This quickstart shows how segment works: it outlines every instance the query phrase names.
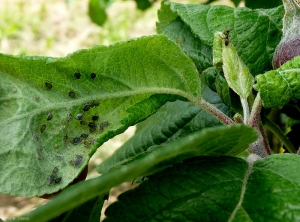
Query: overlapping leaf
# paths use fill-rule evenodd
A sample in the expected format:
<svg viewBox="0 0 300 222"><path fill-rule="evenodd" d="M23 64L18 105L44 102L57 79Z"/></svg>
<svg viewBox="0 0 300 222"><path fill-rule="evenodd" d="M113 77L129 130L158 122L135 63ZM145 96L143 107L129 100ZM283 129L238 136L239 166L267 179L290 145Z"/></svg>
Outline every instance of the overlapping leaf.
<svg viewBox="0 0 300 222"><path fill-rule="evenodd" d="M98 166L98 170L101 174L110 170L110 169L128 159L155 147L159 145L168 143L193 132L201 130L207 127L213 127L219 125L220 123L217 119L210 114L191 103L192 102L176 101L165 104L160 110L140 124L144 127L140 130L112 155ZM214 105L219 109L230 116L230 110L222 102L216 93L211 91L207 86L204 86L202 94L204 99Z"/></svg>
<svg viewBox="0 0 300 222"><path fill-rule="evenodd" d="M31 222L39 221L37 222L46 221L63 213L97 196L105 195L112 187L126 181L131 180L140 176L147 175L152 173L162 166L173 165L174 160L182 160L189 157L200 156L207 156L234 155L241 152L257 139L257 133L252 127L240 124L235 125L219 126L202 130L189 135L176 141L172 142L150 152L144 153L128 160L126 163L118 166L97 178L82 182L70 187L65 190L51 201L46 204L39 207L35 210L23 216L30 218ZM233 171L239 171L238 168Z"/></svg>
<svg viewBox="0 0 300 222"><path fill-rule="evenodd" d="M194 33L198 38L198 45L204 44L204 45L212 48L213 36L216 31L223 32L228 28L230 31L230 40L237 50L238 54L249 69L252 75L260 73L272 67L271 62L274 51L281 38L282 16L283 10L282 6L272 9L260 9L252 10L245 8L238 8L234 9L226 6L219 6L197 5L182 4L164 1L159 12L159 22L157 28L158 33L165 33L173 39L180 39L180 43L185 41L180 38L180 32L178 32L178 38L175 37L176 33L169 34L170 26L178 26L179 20L184 23L186 27L190 27L191 37ZM200 62L203 67L207 61L212 63L211 59ZM202 46L198 49L202 50L204 46ZM186 51L187 55L189 55L187 48Z"/></svg>
<svg viewBox="0 0 300 222"><path fill-rule="evenodd" d="M249 165L242 159L231 157L204 157L189 159L165 170L151 176L137 188L122 194L118 197L119 201L111 205L106 211L107 218L105 221L204 221L276 221L284 222L287 221L298 221L300 218L300 206L299 202L300 188L299 164L300 158L298 155L280 154L282 155L273 155Z"/></svg>
<svg viewBox="0 0 300 222"><path fill-rule="evenodd" d="M196 101L201 97L201 86L199 76L194 65L175 43L163 36L150 36L131 41L118 43L108 47L102 46L76 52L64 58L26 57L17 57L5 55L0 55L0 111L1 135L0 142L1 146L0 157L0 175L3 181L0 186L0 192L15 195L22 195L31 196L54 192L68 185L82 170L97 147L115 135L121 133L129 126L146 118L157 110L164 102L174 100L173 95L181 96Z"/></svg>

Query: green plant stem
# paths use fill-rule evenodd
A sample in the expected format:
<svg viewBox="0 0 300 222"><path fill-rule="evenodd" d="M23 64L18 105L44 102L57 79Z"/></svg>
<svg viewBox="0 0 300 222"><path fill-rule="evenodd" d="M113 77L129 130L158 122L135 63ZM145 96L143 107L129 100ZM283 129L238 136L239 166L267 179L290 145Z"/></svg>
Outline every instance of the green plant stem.
<svg viewBox="0 0 300 222"><path fill-rule="evenodd" d="M249 110L249 106L247 100L248 99L241 98L241 102L243 110L243 115L244 119L243 117L244 121L243 119L244 124L248 124L249 116L250 115L249 112L250 114Z"/></svg>
<svg viewBox="0 0 300 222"><path fill-rule="evenodd" d="M204 110L210 113L222 122L222 123L226 125L230 124L234 124L235 122L229 117L221 111L215 107L211 104L206 101L202 98L201 99L201 100L195 104L197 105Z"/></svg>
<svg viewBox="0 0 300 222"><path fill-rule="evenodd" d="M276 125L267 118L265 117L263 117L263 121L265 122L267 128L274 134L278 137L288 150L291 153L297 153L297 151L293 145L283 133Z"/></svg>

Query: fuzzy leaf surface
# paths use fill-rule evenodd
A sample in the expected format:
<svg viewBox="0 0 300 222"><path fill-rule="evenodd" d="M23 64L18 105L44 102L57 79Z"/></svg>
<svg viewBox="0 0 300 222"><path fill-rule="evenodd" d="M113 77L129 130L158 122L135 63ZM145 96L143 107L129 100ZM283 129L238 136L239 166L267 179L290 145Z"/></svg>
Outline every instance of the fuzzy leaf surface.
<svg viewBox="0 0 300 222"><path fill-rule="evenodd" d="M281 154L277 155L273 155L258 161L251 165L239 158L231 157L200 157L188 159L184 161L151 176L138 187L122 194L118 197L118 201L109 206L105 213L107 217L104 221L148 221L268 221L298 221L300 218L300 205L298 200L300 195L299 156L290 154Z"/></svg>
<svg viewBox="0 0 300 222"><path fill-rule="evenodd" d="M254 87L259 92L263 102L263 107L270 108L281 107L288 103L289 101L294 100L300 100L300 57L296 57L292 60L287 62L278 69L267 72L256 77L257 83Z"/></svg>
<svg viewBox="0 0 300 222"><path fill-rule="evenodd" d="M230 29L230 40L235 47L239 55L242 60L250 70L251 74L254 76L272 67L271 62L274 51L281 38L282 20L283 7L281 6L271 9L257 9L253 10L246 8L236 8L234 9L227 6L218 6L183 4L163 1L159 15L159 21L157 24L157 32L160 33L168 34L165 30L167 26L176 20L181 19L194 35L198 37L201 43L209 47L212 47L214 33L218 31L223 33L226 29ZM176 33L171 34L176 36Z"/></svg>
<svg viewBox="0 0 300 222"><path fill-rule="evenodd" d="M91 49L78 51L63 58L29 57L0 55L0 118L1 128L0 175L4 182L0 186L1 193L8 193L12 195L29 196L42 195L46 193L52 193L67 186L83 170L89 159L99 146L112 137L122 132L128 127L148 117L167 101L174 101L174 97L185 97L192 101L197 101L201 96L201 81L193 63L181 50L177 45L166 37L157 35L146 37L126 42L122 42L109 46L99 46ZM56 178L62 178L58 183L52 183ZM53 172L54 167L58 167L58 172ZM84 114L78 121L79 113Z"/></svg>
<svg viewBox="0 0 300 222"><path fill-rule="evenodd" d="M229 42L227 46L226 47L225 40L223 40L222 52L223 62L223 67L224 75L231 89L237 93L241 98L246 99L249 95L251 91L254 80L253 76L250 73L248 68L247 67L239 57L239 56L236 51L234 46Z"/></svg>

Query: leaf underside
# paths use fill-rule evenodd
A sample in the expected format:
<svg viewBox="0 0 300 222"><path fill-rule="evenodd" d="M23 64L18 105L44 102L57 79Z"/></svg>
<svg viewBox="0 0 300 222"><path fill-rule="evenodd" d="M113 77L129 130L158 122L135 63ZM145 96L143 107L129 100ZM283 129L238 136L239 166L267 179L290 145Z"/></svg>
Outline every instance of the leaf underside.
<svg viewBox="0 0 300 222"><path fill-rule="evenodd" d="M99 46L91 49L78 51L63 58L29 57L23 57L0 55L0 107L1 139L0 164L1 168L0 175L4 182L0 186L0 192L15 195L33 196L48 193L52 193L67 186L83 169L96 149L107 140L122 132L128 127L146 118L155 112L162 105L168 101L173 101L177 98L185 97L191 100L198 100L201 95L201 85L199 76L193 63L181 50L177 45L164 36L158 36L145 37L127 42L117 43L111 46ZM54 167L58 167L58 172L53 172Z"/></svg>

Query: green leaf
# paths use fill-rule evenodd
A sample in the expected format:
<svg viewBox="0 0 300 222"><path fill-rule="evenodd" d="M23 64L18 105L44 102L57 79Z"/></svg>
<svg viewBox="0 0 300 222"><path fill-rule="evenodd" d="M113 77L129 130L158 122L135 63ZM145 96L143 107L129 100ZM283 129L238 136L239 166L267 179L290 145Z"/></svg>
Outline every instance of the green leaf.
<svg viewBox="0 0 300 222"><path fill-rule="evenodd" d="M211 90L215 91L216 93L216 80L217 76L221 71L218 69L214 67L211 67L207 69L202 72L201 74L204 78L205 82Z"/></svg>
<svg viewBox="0 0 300 222"><path fill-rule="evenodd" d="M129 181L140 176L146 175L156 169L160 165L179 158L183 159L190 157L201 155L234 155L241 152L257 139L257 134L253 128L240 124L209 128L196 132L185 137L154 150L137 156L126 164L117 167L97 178L81 182L75 185L69 187L51 201L39 207L35 210L22 216L29 217L31 222L38 221L46 221L63 213L97 196L106 194L112 187L120 184L125 181ZM240 168L234 168L235 171Z"/></svg>
<svg viewBox="0 0 300 222"><path fill-rule="evenodd" d="M108 171L112 168L130 158L160 145L172 142L189 134L203 129L209 127L220 125L220 122L210 114L196 106L193 103L180 101L174 101L166 104L157 112L142 123L143 127L140 131L136 132L134 136L127 141L112 155L97 167L97 169L100 173L104 173ZM213 92L204 86L202 94L204 95L205 100L216 106L220 110L229 115L231 114L228 108L222 102L216 93Z"/></svg>
<svg viewBox="0 0 300 222"><path fill-rule="evenodd" d="M223 53L222 47L222 43L224 38L222 33L221 32L217 32L214 34L213 49L213 64L216 69L221 70L222 70L223 64L222 51Z"/></svg>
<svg viewBox="0 0 300 222"><path fill-rule="evenodd" d="M178 18L177 19L173 21L165 27L162 33L166 35L180 46L183 50L194 62L199 72L201 72L205 69L211 66L212 60L212 55L211 48L202 43L199 38L192 33L190 29L183 21ZM160 15L162 12L158 14Z"/></svg>
<svg viewBox="0 0 300 222"><path fill-rule="evenodd" d="M232 110L236 113L242 113L242 109L240 99L238 95L233 91L230 88L226 80L222 74L220 73L219 73L216 78L216 84L215 82L216 88L216 90L218 94L224 103Z"/></svg>
<svg viewBox="0 0 300 222"><path fill-rule="evenodd" d="M137 8L141 10L145 10L149 8L150 6L151 8L152 3L148 0L135 0L137 5Z"/></svg>
<svg viewBox="0 0 300 222"><path fill-rule="evenodd" d="M78 221L95 222L99 222L101 214L101 210L103 206L104 201L103 196L99 197L96 197L73 209L63 214L58 217L51 220L50 221L50 222L61 221Z"/></svg>
<svg viewBox="0 0 300 222"><path fill-rule="evenodd" d="M226 43L224 38L223 40L222 50L223 66L224 75L230 88L238 94L241 98L246 99L247 99L251 91L254 80L253 76L250 73L248 68L239 57L239 56L232 43Z"/></svg>
<svg viewBox="0 0 300 222"><path fill-rule="evenodd" d="M100 26L102 26L105 22L107 18L106 8L113 2L116 0L90 0L89 5L89 15L91 20L96 24Z"/></svg>
<svg viewBox="0 0 300 222"><path fill-rule="evenodd" d="M299 165L300 157L297 155L279 154L281 155L273 155L249 165L242 159L231 157L199 157L186 160L151 176L136 188L119 195L119 201L109 206L105 213L107 217L104 221L150 221L264 221L298 221L300 217L299 205L300 186Z"/></svg>
<svg viewBox="0 0 300 222"><path fill-rule="evenodd" d="M0 185L0 193L8 193L12 195L29 196L41 195L54 192L64 188L82 171L92 155L104 142L157 111L160 106L181 96L193 101L198 101L201 96L201 81L194 65L175 43L163 36L150 36L134 40L118 43L108 47L100 46L87 50L82 50L69 55L65 58L23 57L4 55L0 54L0 122L2 126L0 130L1 138L0 164L2 168L0 175L3 181ZM51 183L50 176L54 167L59 169L55 177L62 178L59 183ZM75 119L80 112L84 115L82 120ZM50 113L53 118L47 118ZM92 120L95 115L98 120Z"/></svg>
<svg viewBox="0 0 300 222"><path fill-rule="evenodd" d="M278 69L270 71L256 77L257 83L254 87L259 92L263 102L263 106L267 108L279 107L283 106L292 100L299 100L300 98L300 57L296 57L292 60L287 62Z"/></svg>
<svg viewBox="0 0 300 222"><path fill-rule="evenodd" d="M159 13L159 23L157 23L157 29L158 33L164 33L165 27L179 17L184 22L186 26L190 27L191 32L198 37L203 44L212 48L214 33L218 31L223 33L226 29L230 29L230 40L233 44L242 60L250 70L251 74L255 76L255 75L271 68L272 66L271 62L274 51L281 38L282 18L282 14L284 10L282 6L271 9L261 9L251 10L247 8L235 8L235 9L225 6L194 5L188 4L182 4L165 1L162 3L161 16Z"/></svg>

